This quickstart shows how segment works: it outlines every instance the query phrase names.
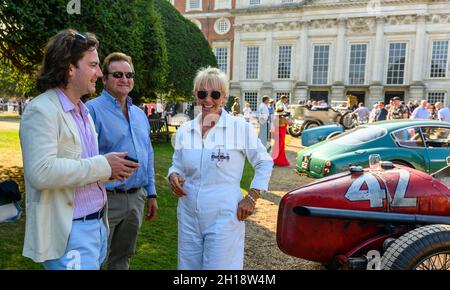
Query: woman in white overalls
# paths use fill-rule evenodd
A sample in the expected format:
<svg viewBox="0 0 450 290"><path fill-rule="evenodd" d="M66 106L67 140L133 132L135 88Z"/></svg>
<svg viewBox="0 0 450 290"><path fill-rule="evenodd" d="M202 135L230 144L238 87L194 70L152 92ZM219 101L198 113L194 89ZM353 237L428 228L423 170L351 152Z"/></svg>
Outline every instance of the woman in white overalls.
<svg viewBox="0 0 450 290"><path fill-rule="evenodd" d="M172 166L169 170L168 178L173 192L179 198L177 214L178 218L178 269L243 269L245 219L252 214L261 191L267 190L273 166L273 161L259 140L253 127L242 118L231 116L223 109L228 97L228 83L226 75L218 69L209 67L199 71L194 81L194 94L200 113L195 119L182 125L177 131ZM243 198L240 185L246 156L256 171L248 194Z"/></svg>

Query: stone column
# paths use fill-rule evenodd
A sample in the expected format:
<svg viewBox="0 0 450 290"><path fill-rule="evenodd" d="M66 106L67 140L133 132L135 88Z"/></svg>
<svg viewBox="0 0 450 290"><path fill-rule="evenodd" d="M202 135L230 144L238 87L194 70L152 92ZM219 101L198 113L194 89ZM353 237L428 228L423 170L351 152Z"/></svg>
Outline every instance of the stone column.
<svg viewBox="0 0 450 290"><path fill-rule="evenodd" d="M384 35L384 27L385 17L377 17L376 22L376 34L375 45L373 67L372 79L372 83L377 84L382 84L383 77L384 63L385 42Z"/></svg>
<svg viewBox="0 0 450 290"><path fill-rule="evenodd" d="M269 27L266 33L266 37L263 49L264 53L261 61L262 65L261 64L262 72L262 78L265 83L267 82L271 82L272 78L273 60L273 39L272 35L273 33L272 31Z"/></svg>
<svg viewBox="0 0 450 290"><path fill-rule="evenodd" d="M309 72L309 60L308 56L309 42L308 31L309 23L308 19L301 22L302 26L300 36L298 49L296 54L297 58L296 62L298 71L298 80L295 86L294 94L293 103L298 103L299 101L303 101L307 100L308 96L307 75L308 70Z"/></svg>
<svg viewBox="0 0 450 290"><path fill-rule="evenodd" d="M425 15L422 14L417 16L417 24L415 42L415 44L412 80L410 88L409 96L409 100L421 99L425 99L424 92L425 94L425 87L423 83L423 80L425 76L425 72L428 70L424 67L425 63L425 50L426 30Z"/></svg>
<svg viewBox="0 0 450 290"><path fill-rule="evenodd" d="M346 27L346 19L339 17L338 20L338 30L336 44L335 60L334 73L333 80L334 78L331 94L331 100L345 100L344 91L345 91L344 82L344 72L345 46L346 37L345 39Z"/></svg>
<svg viewBox="0 0 450 290"><path fill-rule="evenodd" d="M384 100L383 91L383 85L384 57L385 46L384 35L384 25L385 19L382 15L376 18L376 35L374 47L373 67L372 71L371 82L369 89L369 94L367 104L368 107L373 105L377 101Z"/></svg>
<svg viewBox="0 0 450 290"><path fill-rule="evenodd" d="M232 79L230 81L229 95L232 96L237 96L241 98L241 102L243 99L242 92L240 84L241 73L240 75L241 51L240 38L241 34L242 26L236 26L235 29L234 37L233 56L233 61L232 68L229 68L233 71L232 75Z"/></svg>
<svg viewBox="0 0 450 290"><path fill-rule="evenodd" d="M267 95L272 98L273 96L273 86L272 82L273 70L274 65L273 64L273 32L271 25L267 24L265 26L266 32L266 36L264 46L262 47L263 51L263 56L260 61L262 65L260 66L262 70L260 78L262 77L263 83L260 89L260 97Z"/></svg>
<svg viewBox="0 0 450 290"><path fill-rule="evenodd" d="M343 85L344 81L344 72L345 48L346 36L345 38L346 28L346 19L342 18L338 18L338 31L336 45L335 61L334 76L334 80L333 85Z"/></svg>

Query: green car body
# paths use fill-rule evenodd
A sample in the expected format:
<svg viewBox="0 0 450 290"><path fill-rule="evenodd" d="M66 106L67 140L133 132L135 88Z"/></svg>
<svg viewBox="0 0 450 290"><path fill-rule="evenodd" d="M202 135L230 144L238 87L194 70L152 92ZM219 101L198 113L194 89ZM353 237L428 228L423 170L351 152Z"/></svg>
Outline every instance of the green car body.
<svg viewBox="0 0 450 290"><path fill-rule="evenodd" d="M450 139L450 123L431 120L404 120L383 121L364 125L330 139L306 148L298 152L296 169L300 172L305 173L314 178L320 178L348 170L350 164L368 167L368 159L370 154L379 154L382 161L390 161L415 168L424 172L431 174L446 166L446 157L450 155L449 143Z"/></svg>

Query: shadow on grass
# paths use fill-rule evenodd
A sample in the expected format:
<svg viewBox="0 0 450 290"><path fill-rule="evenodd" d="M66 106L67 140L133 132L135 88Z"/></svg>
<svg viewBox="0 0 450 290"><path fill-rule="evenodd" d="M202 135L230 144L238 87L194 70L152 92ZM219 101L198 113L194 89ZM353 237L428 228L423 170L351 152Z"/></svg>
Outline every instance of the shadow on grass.
<svg viewBox="0 0 450 290"><path fill-rule="evenodd" d="M20 117L19 115L5 114L0 114L0 121L9 122L18 122L20 121Z"/></svg>

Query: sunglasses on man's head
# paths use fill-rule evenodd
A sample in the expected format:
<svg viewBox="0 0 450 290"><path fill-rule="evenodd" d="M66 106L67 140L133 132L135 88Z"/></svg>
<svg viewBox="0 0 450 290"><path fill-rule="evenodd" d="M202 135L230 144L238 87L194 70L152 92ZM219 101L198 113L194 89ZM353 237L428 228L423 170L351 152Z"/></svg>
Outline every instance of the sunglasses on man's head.
<svg viewBox="0 0 450 290"><path fill-rule="evenodd" d="M197 97L200 99L206 99L208 95L208 91L198 91L197 93ZM220 98L221 94L219 91L211 91L211 96L214 100L218 100Z"/></svg>
<svg viewBox="0 0 450 290"><path fill-rule="evenodd" d="M88 38L84 35L77 32L74 32L74 35L76 39L85 40Z"/></svg>
<svg viewBox="0 0 450 290"><path fill-rule="evenodd" d="M134 72L125 72L115 71L117 72L107 73L110 74L115 78L119 79L123 77L124 74L127 79L131 79L134 78Z"/></svg>

